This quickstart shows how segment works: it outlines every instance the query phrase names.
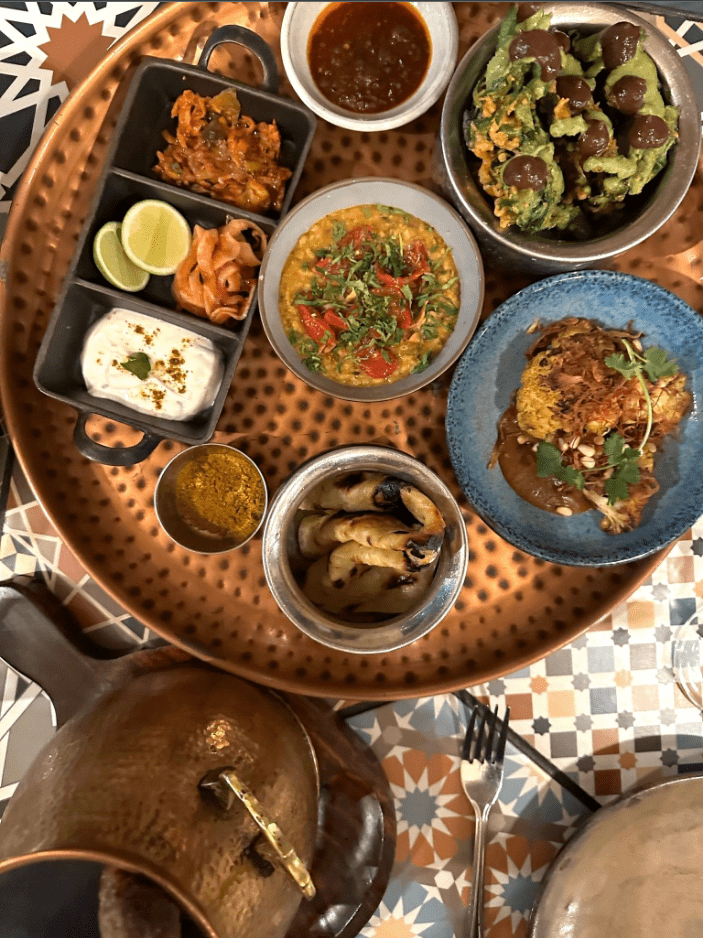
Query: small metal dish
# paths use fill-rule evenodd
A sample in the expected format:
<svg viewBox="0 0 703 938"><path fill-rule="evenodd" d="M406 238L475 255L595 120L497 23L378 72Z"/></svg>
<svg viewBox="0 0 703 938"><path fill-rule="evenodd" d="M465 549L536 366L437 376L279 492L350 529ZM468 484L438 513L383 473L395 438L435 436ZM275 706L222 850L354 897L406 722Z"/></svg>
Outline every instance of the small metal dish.
<svg viewBox="0 0 703 938"><path fill-rule="evenodd" d="M272 502L264 528L262 547L264 571L268 585L281 610L300 630L323 645L356 654L370 654L395 651L428 634L449 613L463 587L468 561L469 549L466 528L459 506L449 490L436 474L412 456L389 447L360 445L344 447L321 454L301 466L280 488ZM431 498L443 516L446 526L444 539L435 575L427 595L413 611L373 625L356 625L333 618L322 612L304 595L294 575L293 564L298 556L297 525L299 507L312 488L330 477L368 470L387 474L410 482Z"/></svg>
<svg viewBox="0 0 703 938"><path fill-rule="evenodd" d="M185 450L173 457L165 467L157 481L154 497L154 505L158 521L165 532L174 542L192 552L203 554L216 554L231 551L241 547L254 537L263 523L268 507L268 492L265 479L258 466L244 453L232 446L216 443L206 443ZM264 505L261 517L255 528L244 538L224 534L204 519L202 526L193 519L186 517L179 507L176 491L177 480L186 466L202 457L206 452L235 452L255 469L263 487Z"/></svg>

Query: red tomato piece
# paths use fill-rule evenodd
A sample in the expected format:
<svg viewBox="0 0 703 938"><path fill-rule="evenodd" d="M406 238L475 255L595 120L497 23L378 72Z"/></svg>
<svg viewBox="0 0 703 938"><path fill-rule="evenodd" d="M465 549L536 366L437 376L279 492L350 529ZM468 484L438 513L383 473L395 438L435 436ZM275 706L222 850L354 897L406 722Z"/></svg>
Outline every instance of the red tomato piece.
<svg viewBox="0 0 703 938"><path fill-rule="evenodd" d="M403 278L393 276L386 271L377 263L375 266L375 270L377 278L382 285L389 288L395 292L400 292L402 287Z"/></svg>
<svg viewBox="0 0 703 938"><path fill-rule="evenodd" d="M369 239L370 233L370 226L364 225L353 229L350 231L339 240L340 248L351 244L356 249L360 248Z"/></svg>
<svg viewBox="0 0 703 938"><path fill-rule="evenodd" d="M427 251L425 244L421 241L416 241L409 244L404 253L404 259L407 265L412 269L412 274L408 277L408 282L417 279L429 270L429 263Z"/></svg>
<svg viewBox="0 0 703 938"><path fill-rule="evenodd" d="M298 314L305 330L312 339L319 344L325 342L325 334L330 331L325 324L318 316L316 311L312 307L302 304L298 304L297 308Z"/></svg>
<svg viewBox="0 0 703 938"><path fill-rule="evenodd" d="M323 320L337 332L341 332L348 329L348 325L343 318L331 309L327 309L323 315Z"/></svg>
<svg viewBox="0 0 703 938"><path fill-rule="evenodd" d="M380 349L374 347L365 351L365 354L359 360L360 365L369 377L376 379L381 379L386 378L393 374L397 367L397 361L391 353L389 362L383 356Z"/></svg>
<svg viewBox="0 0 703 938"><path fill-rule="evenodd" d="M342 265L330 258L321 258L315 262L315 267L327 273L339 273L342 269Z"/></svg>
<svg viewBox="0 0 703 938"><path fill-rule="evenodd" d="M408 306L403 306L395 310L397 317L399 327L404 330L408 330L412 324L412 314Z"/></svg>

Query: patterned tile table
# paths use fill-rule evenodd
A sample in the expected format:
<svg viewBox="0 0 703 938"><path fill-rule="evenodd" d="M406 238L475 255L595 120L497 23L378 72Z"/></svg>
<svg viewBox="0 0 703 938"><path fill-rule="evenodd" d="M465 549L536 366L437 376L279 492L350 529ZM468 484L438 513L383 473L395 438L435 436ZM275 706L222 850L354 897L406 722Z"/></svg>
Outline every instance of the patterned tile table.
<svg viewBox="0 0 703 938"><path fill-rule="evenodd" d="M665 777L703 767L703 724L700 712L689 704L672 678L671 641L675 629L703 604L703 520L681 539L646 583L580 639L528 668L470 691L492 704L510 705L517 745L508 745L505 783L491 820L487 861L486 918L491 938L525 935L527 917L546 866L575 829L596 807L647 778ZM365 938L448 938L462 934L470 888L473 816L460 784L458 755L466 719L463 703L454 694L354 709L348 721L372 746L386 770L395 798L398 827L397 861L383 902L361 934ZM7 212L25 164L45 125L70 90L118 37L159 5L155 3L14 3L0 3L0 211ZM0 549L0 582L21 575L38 575L100 642L125 649L148 639L150 634L99 587L62 542L41 509L19 469L15 467ZM51 706L40 690L0 664L0 814L34 756L53 733ZM697 70L703 34L691 21L658 21Z"/></svg>

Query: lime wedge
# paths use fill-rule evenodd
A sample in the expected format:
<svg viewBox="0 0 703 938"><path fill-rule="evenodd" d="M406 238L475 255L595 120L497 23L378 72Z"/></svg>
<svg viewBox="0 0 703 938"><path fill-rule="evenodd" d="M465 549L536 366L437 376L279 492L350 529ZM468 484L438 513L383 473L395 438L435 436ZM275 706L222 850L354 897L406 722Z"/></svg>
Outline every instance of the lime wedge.
<svg viewBox="0 0 703 938"><path fill-rule="evenodd" d="M161 276L173 274L189 252L191 241L191 230L186 220L177 209L165 202L158 200L144 200L133 205L124 216L121 233L122 245L127 256L135 265L148 273Z"/></svg>
<svg viewBox="0 0 703 938"><path fill-rule="evenodd" d="M123 249L121 241L121 226L119 222L111 221L102 226L95 236L93 244L93 256L95 263L103 277L114 286L129 292L136 292L144 289L149 280L149 273L138 267L128 258Z"/></svg>

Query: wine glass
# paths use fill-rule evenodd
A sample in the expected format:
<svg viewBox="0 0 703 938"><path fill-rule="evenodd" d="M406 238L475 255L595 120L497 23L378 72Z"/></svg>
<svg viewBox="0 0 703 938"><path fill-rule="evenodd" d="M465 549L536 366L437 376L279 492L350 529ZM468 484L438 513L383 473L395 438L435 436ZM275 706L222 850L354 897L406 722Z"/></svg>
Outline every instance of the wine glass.
<svg viewBox="0 0 703 938"><path fill-rule="evenodd" d="M703 613L696 612L683 624L678 627L674 635L672 650L672 660L674 673L676 681L683 694L693 705L703 712Z"/></svg>

